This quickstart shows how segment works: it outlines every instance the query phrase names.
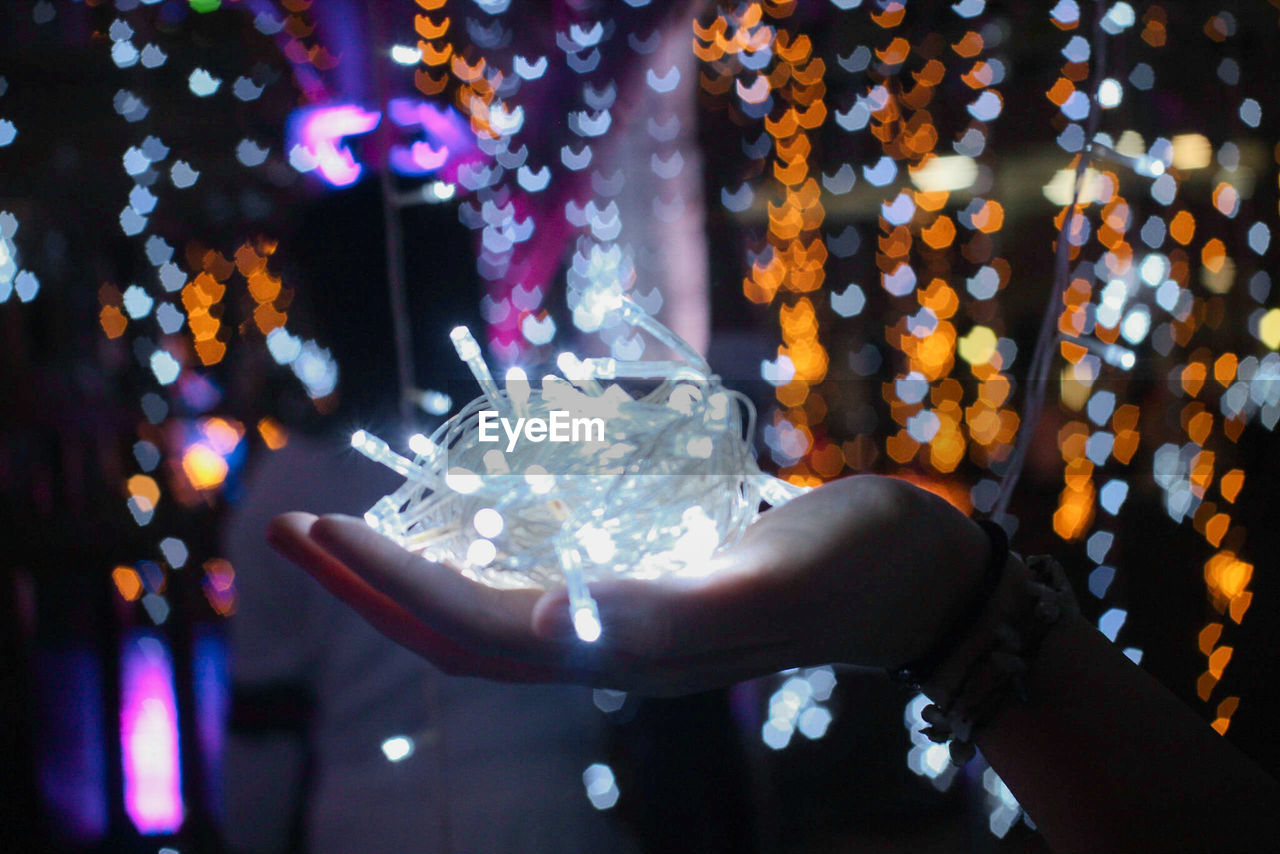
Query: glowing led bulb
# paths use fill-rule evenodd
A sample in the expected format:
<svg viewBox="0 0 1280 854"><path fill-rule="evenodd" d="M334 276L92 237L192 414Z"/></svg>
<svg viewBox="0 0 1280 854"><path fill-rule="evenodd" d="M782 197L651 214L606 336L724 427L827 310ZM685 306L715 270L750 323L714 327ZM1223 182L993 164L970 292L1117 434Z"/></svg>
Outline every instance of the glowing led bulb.
<svg viewBox="0 0 1280 854"><path fill-rule="evenodd" d="M582 606L575 609L573 613L573 621L575 632L579 638L585 642L591 643L596 641L601 637L602 629L598 613L593 603L589 606Z"/></svg>
<svg viewBox="0 0 1280 854"><path fill-rule="evenodd" d="M555 478L551 475L541 466L535 464L529 466L525 474L525 479L534 494L544 495L548 493L555 487Z"/></svg>
<svg viewBox="0 0 1280 854"><path fill-rule="evenodd" d="M576 382L582 375L582 363L575 354L566 351L559 354L557 358L557 367L565 377L572 381Z"/></svg>
<svg viewBox="0 0 1280 854"><path fill-rule="evenodd" d="M482 508L473 516L473 525L478 533L483 537L493 539L500 535L504 527L504 521L502 515L492 508Z"/></svg>
<svg viewBox="0 0 1280 854"><path fill-rule="evenodd" d="M608 563L613 560L616 554L616 546L608 532L595 525L586 525L578 533L577 538L591 561L600 564Z"/></svg>
<svg viewBox="0 0 1280 854"><path fill-rule="evenodd" d="M684 531L672 548L673 554L685 564L697 564L706 561L720 544L720 533L712 519L699 506L686 510L683 514L681 520Z"/></svg>
<svg viewBox="0 0 1280 854"><path fill-rule="evenodd" d="M1113 78L1107 78L1099 84L1098 95L1098 100L1103 107L1109 109L1118 106L1122 100L1123 90L1119 82Z"/></svg>
<svg viewBox="0 0 1280 854"><path fill-rule="evenodd" d="M381 746L382 751L389 762L399 762L410 757L414 751L414 742L406 736L395 736L384 740Z"/></svg>
<svg viewBox="0 0 1280 854"><path fill-rule="evenodd" d="M489 565L495 559L497 551L493 542L487 539L480 539L472 542L467 550L466 559L469 564L478 567L483 567Z"/></svg>
<svg viewBox="0 0 1280 854"><path fill-rule="evenodd" d="M458 355L469 368L489 403L491 408L495 408L502 396L487 365L482 358L480 346L470 331L466 326L458 326L451 331L450 336Z"/></svg>
<svg viewBox="0 0 1280 854"><path fill-rule="evenodd" d="M392 60L398 64L403 65L414 65L421 60L421 53L417 48L404 45L394 45L390 52Z"/></svg>
<svg viewBox="0 0 1280 854"><path fill-rule="evenodd" d="M571 383L587 394L598 395L602 393L603 389L592 377L588 366L574 354L566 351L559 354L557 361L557 367Z"/></svg>
<svg viewBox="0 0 1280 854"><path fill-rule="evenodd" d="M491 449L484 454L483 461L486 470L489 474L500 475L505 475L510 473L510 467L502 451L495 449Z"/></svg>
<svg viewBox="0 0 1280 854"><path fill-rule="evenodd" d="M712 439L707 436L700 436L689 439L686 444L686 451L689 456L704 459L710 459L714 446Z"/></svg>
<svg viewBox="0 0 1280 854"><path fill-rule="evenodd" d="M457 326L450 332L450 337L460 358L465 362L469 361L480 356L480 347L467 326Z"/></svg>
<svg viewBox="0 0 1280 854"><path fill-rule="evenodd" d="M408 444L411 451L420 456L425 457L433 457L439 450L437 446L427 437L419 433L410 437Z"/></svg>
<svg viewBox="0 0 1280 854"><path fill-rule="evenodd" d="M399 455L392 451L386 442L363 430L358 430L353 433L350 441L353 448L367 457L388 467L400 474L407 476L419 471L418 466L412 461Z"/></svg>
<svg viewBox="0 0 1280 854"><path fill-rule="evenodd" d="M531 388L527 373L521 368L517 366L511 368L506 372L505 383L508 397L517 416L526 416L528 412L528 403L531 392Z"/></svg>
<svg viewBox="0 0 1280 854"><path fill-rule="evenodd" d="M478 491L483 485L482 479L473 472L466 469L456 467L449 470L445 478L445 482L448 487L459 494L468 495Z"/></svg>

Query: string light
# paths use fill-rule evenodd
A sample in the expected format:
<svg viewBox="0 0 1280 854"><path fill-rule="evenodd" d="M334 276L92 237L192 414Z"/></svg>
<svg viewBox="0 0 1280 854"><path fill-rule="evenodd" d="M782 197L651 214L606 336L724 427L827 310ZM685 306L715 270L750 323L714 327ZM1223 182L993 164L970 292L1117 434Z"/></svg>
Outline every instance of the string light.
<svg viewBox="0 0 1280 854"><path fill-rule="evenodd" d="M494 380L470 331L459 326L451 336L460 357L472 371L483 393L427 437L416 435L410 443L413 458L401 456L382 440L363 430L352 435L352 447L406 477L404 486L379 500L364 517L369 525L412 552L459 569L467 577L498 587L568 587L573 626L582 641L596 642L604 628L587 584L608 578L704 574L714 551L736 541L757 516L761 500L777 506L804 490L759 471L749 443L754 427L754 407L744 395L725 388L698 353L628 299L614 293L586 298L601 324L606 314L652 336L680 357L676 362L581 359L566 352L558 361L565 378L547 374L536 389L520 368L508 371L503 389ZM656 388L631 395L615 380L656 383Z"/></svg>

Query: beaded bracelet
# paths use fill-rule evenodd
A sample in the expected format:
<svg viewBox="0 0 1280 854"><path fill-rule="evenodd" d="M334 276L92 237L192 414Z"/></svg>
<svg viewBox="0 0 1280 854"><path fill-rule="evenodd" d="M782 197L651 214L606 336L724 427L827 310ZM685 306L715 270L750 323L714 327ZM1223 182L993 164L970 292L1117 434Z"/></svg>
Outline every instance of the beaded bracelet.
<svg viewBox="0 0 1280 854"><path fill-rule="evenodd" d="M974 755L973 731L990 720L1010 698L1026 699L1025 675L1053 625L1067 615L1079 615L1078 605L1060 565L1049 556L1034 556L1024 561L1010 552L1006 533L998 524L985 520L977 521L991 540L991 553L978 591L962 614L925 655L888 672L892 679L926 691L935 702L921 712L927 725L922 732L935 743L948 743L952 761L959 766Z"/></svg>
<svg viewBox="0 0 1280 854"><path fill-rule="evenodd" d="M1023 563L1015 554L1007 562L1003 579L978 625L935 670L925 689L934 702L921 713L928 726L921 732L936 743L948 743L953 764L962 765L974 755L973 732L985 724L1011 699L1027 701L1026 676L1052 627L1065 617L1079 615L1079 607L1061 566L1050 556L1032 556Z"/></svg>

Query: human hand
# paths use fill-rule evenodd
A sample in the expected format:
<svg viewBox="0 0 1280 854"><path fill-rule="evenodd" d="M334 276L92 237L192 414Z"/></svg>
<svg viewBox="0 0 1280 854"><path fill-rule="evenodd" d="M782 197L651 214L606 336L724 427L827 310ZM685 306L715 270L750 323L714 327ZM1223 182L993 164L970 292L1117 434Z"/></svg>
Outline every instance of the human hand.
<svg viewBox="0 0 1280 854"><path fill-rule="evenodd" d="M597 643L583 644L574 635L566 591L498 590L467 579L454 570L414 556L354 518L290 513L274 519L267 537L280 552L303 567L388 636L452 673L513 681L561 681L613 687L653 694L677 694L706 689L790 667L834 662L876 666L896 666L924 654L959 615L980 582L990 544L981 529L941 499L901 480L866 475L837 480L763 514L738 544L715 555L707 577L604 581L591 584L605 632Z"/></svg>

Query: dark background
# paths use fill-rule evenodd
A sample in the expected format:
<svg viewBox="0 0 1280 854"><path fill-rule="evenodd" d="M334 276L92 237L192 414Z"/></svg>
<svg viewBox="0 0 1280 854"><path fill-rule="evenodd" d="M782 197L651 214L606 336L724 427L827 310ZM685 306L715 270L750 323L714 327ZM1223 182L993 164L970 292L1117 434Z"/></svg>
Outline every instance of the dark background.
<svg viewBox="0 0 1280 854"><path fill-rule="evenodd" d="M221 632L198 568L218 553L218 520L237 498L235 465L220 493L163 499L149 529L133 524L122 484L135 470L132 447L142 437L164 444L166 433L142 417L138 400L155 386L146 367L147 343L134 330L108 341L98 323L100 285L138 281L149 270L138 240L124 236L116 219L131 184L118 159L138 135L110 106L120 87L134 87L152 106L150 125L174 151L201 154L202 178L186 195L167 189L148 230L165 235L180 256L195 244L227 252L256 234L280 241L271 266L287 282L291 331L330 346L345 376L339 398L317 406L266 354L261 335L232 331L227 359L206 372L221 401L202 413L171 401L172 418L218 415L247 425L243 456L267 452L253 426L263 417L341 442L354 426L392 424L395 411L381 184L373 168L357 186L331 191L278 163L264 171L241 167L232 154L240 137L282 140L285 117L302 99L278 42L257 32L238 2L206 15L169 0L155 8L156 32L170 54L169 67L144 74L112 65L105 32L118 13L107 3L54 3L54 20L37 24L38 4L23 0L0 8L1 117L14 121L20 136L0 153L0 208L17 214L22 265L39 273L42 288L33 302L0 304L0 632L0 828L10 850L99 851L217 851L215 780L197 737L182 738L187 823L173 839L138 836L123 809L118 718L120 643L137 628L159 632L173 653L181 732L192 735L201 698L195 677L197 639ZM971 768L944 794L907 770L902 708L910 695L880 680L843 674L831 705L836 718L826 738L774 753L759 746L759 717L772 683L678 700L630 701L614 717L620 817L652 851L1031 849L1041 843L1024 824L999 842L986 831L981 783ZM1118 381L1118 395L1143 405L1142 440L1109 562L1120 570L1105 602L1081 596L1091 618L1116 605L1129 611L1119 642L1144 650L1142 665L1210 720L1222 696L1243 698L1226 735L1273 774L1280 773L1280 742L1273 733L1280 637L1280 527L1273 523L1280 443L1256 420L1220 452L1219 472L1236 465L1249 474L1231 513L1248 534L1243 557L1254 564L1252 606L1239 626L1211 609L1200 569L1211 552L1190 525L1170 522L1150 475L1151 451L1178 436L1180 408L1164 377L1176 362L1142 353L1133 375ZM1225 46L1202 36L1211 8L1168 4L1169 46L1155 52L1137 38L1150 4L1136 4L1141 23L1111 43L1114 68L1150 61L1159 81L1150 93L1133 91L1108 123L1154 136L1199 131L1215 146L1248 136L1267 152L1245 213L1220 228L1230 252L1244 264L1243 234L1253 220L1269 221L1276 244L1276 8L1263 2L1225 4L1237 24ZM1037 190L1069 158L1052 143L1063 122L1043 96L1058 74L1065 36L1033 5L990 3L984 17L1005 27L1004 113L992 138L990 198L1010 198L999 248L1016 275L997 300L1024 371L1044 307L1055 212ZM750 305L741 294L746 249L759 244L759 214L733 215L718 204L719 190L752 176L740 152L742 133L720 110L702 110L711 257L712 362L725 377L755 378L759 361L777 352L776 309ZM457 220L456 202L401 210L416 372L439 388L464 388L467 380L446 342L453 324L481 325L472 236ZM877 377L828 384L831 430L883 440L892 429L877 387L897 370L883 337L894 303L872 283L876 210L830 203L827 230L858 224L864 247L840 274L863 282L870 304L858 319L824 318L822 336L836 360L869 341L886 357ZM1048 524L1062 485L1056 435L1065 418L1051 401L1015 503L1020 550L1059 554L1082 591L1090 568L1082 544L1059 541ZM47 792L62 779L66 733L83 731L94 721L108 827L92 839L71 838ZM161 626L116 590L110 571L152 553L158 528L184 540L192 555L188 571L168 573L168 616ZM1227 322L1197 342L1216 352L1263 353L1244 328L1253 309L1244 266L1222 304ZM275 83L253 103L193 99L183 72L193 61L217 71L227 87L244 70ZM1196 635L1215 619L1235 653L1209 704L1196 697L1196 681L1206 666ZM832 56L860 37L815 11L798 12L820 55ZM946 17L948 33L958 25L945 4L912 4L908 25L915 45ZM875 160L868 135L852 148L829 122L819 136L826 151L857 163ZM1261 128L1242 128L1233 111L1246 94L1264 106ZM384 4L401 40L411 44L412 4ZM962 108L934 109L943 140L965 126ZM241 331L252 303L228 299L224 326ZM1241 64L1240 85L1224 85L1215 70L1228 53ZM1188 193L1202 222L1212 218L1206 187ZM967 486L982 474L969 464L945 478ZM854 417L869 397L880 414L869 423ZM769 387L751 380L746 388L767 406ZM943 87L939 103L970 93ZM883 452L872 470L896 471Z"/></svg>

